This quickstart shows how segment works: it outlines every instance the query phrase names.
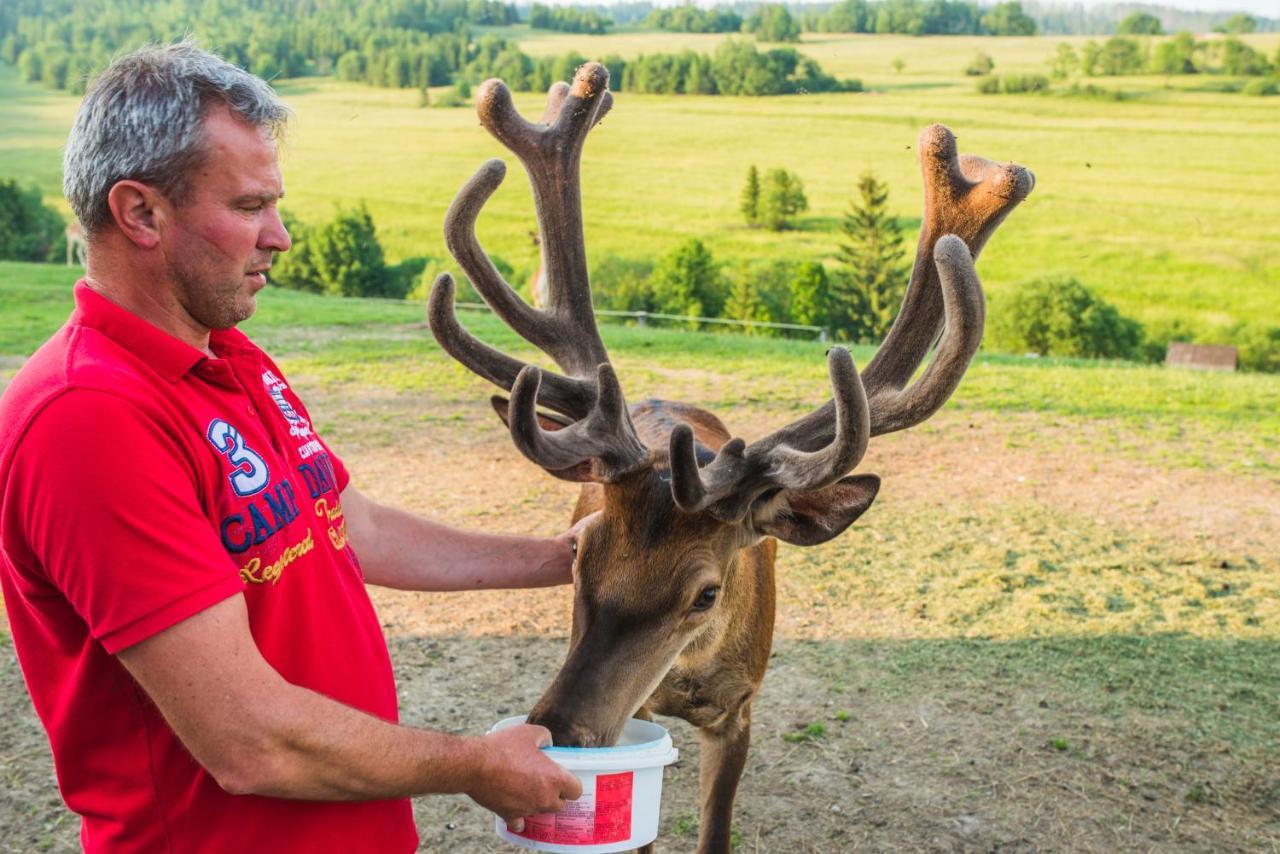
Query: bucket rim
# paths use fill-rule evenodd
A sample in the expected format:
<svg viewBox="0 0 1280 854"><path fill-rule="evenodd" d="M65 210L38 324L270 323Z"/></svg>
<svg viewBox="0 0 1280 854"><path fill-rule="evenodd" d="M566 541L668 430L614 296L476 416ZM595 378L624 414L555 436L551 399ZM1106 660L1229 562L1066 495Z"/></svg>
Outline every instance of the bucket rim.
<svg viewBox="0 0 1280 854"><path fill-rule="evenodd" d="M660 756L664 758L675 750L669 731L658 723L637 718L629 718L627 724L635 723L654 728L661 733L657 738L637 744L598 747L548 746L540 748L542 752L560 758L580 761L611 758L620 758L624 756L641 760ZM494 724L489 731L493 732L527 720L527 715L518 715L502 719Z"/></svg>

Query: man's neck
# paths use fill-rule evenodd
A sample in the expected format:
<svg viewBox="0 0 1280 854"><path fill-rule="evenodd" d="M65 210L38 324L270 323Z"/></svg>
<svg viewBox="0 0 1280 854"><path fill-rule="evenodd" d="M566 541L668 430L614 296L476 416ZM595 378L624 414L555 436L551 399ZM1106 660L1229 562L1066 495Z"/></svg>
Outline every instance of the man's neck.
<svg viewBox="0 0 1280 854"><path fill-rule="evenodd" d="M210 348L210 330L191 318L174 296L175 288L167 283L155 281L142 270L125 271L111 261L110 253L96 253L91 250L86 263L85 283L94 291L118 306L201 351L211 358L216 357Z"/></svg>

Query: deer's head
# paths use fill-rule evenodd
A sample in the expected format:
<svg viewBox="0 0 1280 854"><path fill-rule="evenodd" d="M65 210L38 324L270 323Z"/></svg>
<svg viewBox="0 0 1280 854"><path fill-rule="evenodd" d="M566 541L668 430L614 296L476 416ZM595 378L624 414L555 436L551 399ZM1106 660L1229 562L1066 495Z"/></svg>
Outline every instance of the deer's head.
<svg viewBox="0 0 1280 854"><path fill-rule="evenodd" d="M981 341L985 306L973 259L997 225L1034 185L1029 170L957 154L952 133L934 125L920 136L920 156L925 178L925 213L916 260L901 312L880 350L861 375L846 350L834 346L827 355L832 398L806 416L750 444L730 436L713 416L688 408L687 418L665 430L647 420L638 431L598 333L591 303L581 217L579 163L585 136L611 106L606 68L592 62L579 69L572 86L553 86L540 124L520 118L503 83L490 79L477 92L481 123L524 163L534 189L546 286L546 308L533 309L503 280L475 239L475 218L506 175L502 161L488 161L458 194L445 220L446 244L479 293L505 322L554 360L564 373L543 372L477 340L457 323L449 275L438 278L429 301L430 327L445 350L474 372L511 393L493 400L519 451L556 477L587 484L603 513L581 538L575 569L575 601L570 653L560 673L529 718L550 728L557 744L609 745L682 653L688 659L710 649L735 620L772 619L772 601L762 602L773 560L768 537L803 546L825 542L843 531L871 505L880 484L874 475L852 475L872 436L909 427L932 415L952 394ZM910 380L935 342L937 354L914 383Z"/></svg>

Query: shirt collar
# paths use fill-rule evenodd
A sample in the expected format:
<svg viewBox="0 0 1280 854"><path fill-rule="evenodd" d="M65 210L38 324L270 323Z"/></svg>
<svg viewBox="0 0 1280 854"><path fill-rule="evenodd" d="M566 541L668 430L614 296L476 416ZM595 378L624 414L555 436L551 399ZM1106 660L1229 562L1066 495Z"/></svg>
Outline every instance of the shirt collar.
<svg viewBox="0 0 1280 854"><path fill-rule="evenodd" d="M175 382L185 376L192 367L207 357L204 353L119 306L94 290L82 279L76 283L74 293L76 308L71 321L97 330L145 362L160 375L170 382Z"/></svg>

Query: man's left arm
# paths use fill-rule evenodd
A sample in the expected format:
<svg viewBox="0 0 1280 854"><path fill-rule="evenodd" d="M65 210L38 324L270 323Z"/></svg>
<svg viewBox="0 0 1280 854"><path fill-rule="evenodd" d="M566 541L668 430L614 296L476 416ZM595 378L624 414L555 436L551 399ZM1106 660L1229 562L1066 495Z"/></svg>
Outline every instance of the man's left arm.
<svg viewBox="0 0 1280 854"><path fill-rule="evenodd" d="M340 492L348 536L360 562L367 583L405 590L444 591L552 586L571 582L575 538L583 522L554 538L491 534L459 529L408 512L378 504L349 485Z"/></svg>

